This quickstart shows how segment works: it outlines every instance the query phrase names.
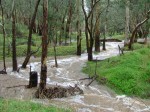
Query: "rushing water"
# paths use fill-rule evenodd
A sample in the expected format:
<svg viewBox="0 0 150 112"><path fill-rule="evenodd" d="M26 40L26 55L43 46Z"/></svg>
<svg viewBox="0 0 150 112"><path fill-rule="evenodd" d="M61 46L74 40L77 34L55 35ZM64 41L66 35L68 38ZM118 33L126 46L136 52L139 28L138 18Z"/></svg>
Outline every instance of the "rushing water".
<svg viewBox="0 0 150 112"><path fill-rule="evenodd" d="M48 100L43 100L42 102L55 105L58 106L67 107L71 108L77 112L150 112L150 104L145 104L144 102L135 98L131 98L124 95L118 96L106 87L101 85L99 85L95 82L94 82L88 87L84 85L90 82L88 81L90 80L79 81L79 79L87 77L87 75L83 74L81 71L82 67L85 66L85 63L87 59L87 54L84 54L80 57L76 56L60 59L58 59L58 63L59 67L57 68L53 67L54 63L54 60L49 60L47 61L48 71L47 83L50 85L72 86L76 84L84 91L84 94L65 98ZM95 55L94 56L95 60L96 58L101 60L106 59L119 54L118 47L118 45L123 46L123 42L107 42L106 45L107 50ZM32 66L32 71L36 70L39 75L40 71L40 62L34 62L29 64L26 70L20 70L20 73L11 73L11 74L23 79L29 80L29 74L28 76L29 70L29 66ZM10 68L6 71L11 72L11 68ZM32 100L37 102L39 100Z"/></svg>

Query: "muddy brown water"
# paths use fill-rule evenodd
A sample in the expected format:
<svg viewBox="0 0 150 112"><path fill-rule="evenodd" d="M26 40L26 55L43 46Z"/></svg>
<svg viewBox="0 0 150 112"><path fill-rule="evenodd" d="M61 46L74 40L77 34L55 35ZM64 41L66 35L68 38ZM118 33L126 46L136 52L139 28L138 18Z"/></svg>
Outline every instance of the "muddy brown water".
<svg viewBox="0 0 150 112"><path fill-rule="evenodd" d="M5 76L0 76L1 80L0 87L1 87L0 96L7 98L14 98L26 100L30 100L34 102L37 102L49 105L54 105L60 107L70 108L74 110L76 112L150 112L150 101L148 100L143 100L141 99L128 97L124 95L117 95L111 90L107 87L102 85L100 85L96 82L94 82L88 87L84 85L89 84L89 80L85 80L81 81L79 79L88 77L87 76L87 75L81 72L83 66L85 66L85 63L87 59L87 55L86 53L81 56L82 57L75 56L65 57L58 59L58 63L59 67L57 68L53 67L54 63L54 59L50 59L47 61L48 69L48 75L47 82L48 86L59 85L66 87L69 86L74 86L76 83L84 92L85 93L81 95L71 96L66 98L62 98L58 99L58 98L50 100L46 99L40 100L42 99L36 99L33 97L34 91L35 93L36 88L30 89L26 89L22 86L17 87L17 85L23 85L28 84L29 76L29 67L31 64L33 72L35 69L40 75L40 62L37 61L39 60L34 60L34 62L30 62L30 65L28 65L27 69L22 69L21 68L20 73L15 73L11 72L12 68L8 68L7 71L9 75ZM99 54L94 55L94 58L97 58L102 60L110 57L118 55L118 45L123 46L123 42L108 42L107 44L106 42L107 48L107 50L102 52ZM8 87L12 87L13 88L8 88Z"/></svg>

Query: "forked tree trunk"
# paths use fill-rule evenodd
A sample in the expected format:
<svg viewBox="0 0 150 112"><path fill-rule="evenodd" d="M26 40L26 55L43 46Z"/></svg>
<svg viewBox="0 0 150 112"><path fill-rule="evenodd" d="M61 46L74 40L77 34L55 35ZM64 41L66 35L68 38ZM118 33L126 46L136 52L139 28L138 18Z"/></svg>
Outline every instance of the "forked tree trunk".
<svg viewBox="0 0 150 112"><path fill-rule="evenodd" d="M17 71L17 67L18 69L17 64L16 50L16 26L15 17L16 19L15 14L15 4L14 0L13 0L13 4L12 13L12 61L13 67L13 71Z"/></svg>
<svg viewBox="0 0 150 112"><path fill-rule="evenodd" d="M37 0L35 8L34 13L31 20L29 29L29 33L27 47L27 52L26 57L22 65L22 68L26 68L27 63L29 62L30 58L31 54L30 56L31 52L31 47L32 33L35 21L38 8L40 1L41 0Z"/></svg>
<svg viewBox="0 0 150 112"><path fill-rule="evenodd" d="M5 53L5 44L6 34L5 29L4 16L3 6L2 5L1 0L0 0L0 4L2 15L2 24L3 38L3 60L4 72L6 72L6 66Z"/></svg>
<svg viewBox="0 0 150 112"><path fill-rule="evenodd" d="M129 46L128 47L130 51L132 48L132 44L134 43L135 35L137 32L138 28L144 24L144 23L148 21L150 17L149 18L150 11L150 9L147 13L147 15L146 20L145 18L142 22L138 23L134 29L130 38Z"/></svg>
<svg viewBox="0 0 150 112"><path fill-rule="evenodd" d="M42 44L42 49L41 64L41 68L40 81L39 90L39 94L42 94L42 92L46 87L47 72L47 61L46 63L47 57L47 52L48 48L47 50L48 44L48 0L43 0L43 29Z"/></svg>

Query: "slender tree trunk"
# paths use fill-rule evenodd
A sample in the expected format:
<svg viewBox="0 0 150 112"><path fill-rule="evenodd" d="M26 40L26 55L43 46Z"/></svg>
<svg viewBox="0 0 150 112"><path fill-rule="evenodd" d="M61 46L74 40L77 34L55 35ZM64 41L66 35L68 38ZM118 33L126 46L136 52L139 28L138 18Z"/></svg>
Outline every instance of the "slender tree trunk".
<svg viewBox="0 0 150 112"><path fill-rule="evenodd" d="M96 15L95 13L96 18L95 29L95 50L96 52L100 52L100 19L99 14L100 8L98 4L96 7ZM96 0L95 1L96 3Z"/></svg>
<svg viewBox="0 0 150 112"><path fill-rule="evenodd" d="M55 67L58 67L57 59L56 48L56 43L54 46L54 51L55 63Z"/></svg>
<svg viewBox="0 0 150 112"><path fill-rule="evenodd" d="M65 38L65 44L67 44L67 39L69 39L70 27L71 22L72 18L72 5L71 0L69 0L69 9L67 21L66 26L66 31L65 35L66 33Z"/></svg>
<svg viewBox="0 0 150 112"><path fill-rule="evenodd" d="M110 0L107 0L108 4L107 2L106 15L105 22L104 31L105 29L104 34L103 46L103 50L106 50L105 42L106 36L107 32L108 33L107 29L108 25L108 14L109 10L108 9L110 4Z"/></svg>
<svg viewBox="0 0 150 112"><path fill-rule="evenodd" d="M65 12L62 18L61 28L60 31L59 44L60 46L62 43L62 36L64 36L64 32L65 28L64 27L65 19L67 11L66 9Z"/></svg>
<svg viewBox="0 0 150 112"><path fill-rule="evenodd" d="M129 34L130 34L129 27L130 16L130 12L129 8L130 2L129 0L126 0L126 17L125 30L125 38L124 45L127 45L128 44Z"/></svg>
<svg viewBox="0 0 150 112"><path fill-rule="evenodd" d="M81 54L81 32L79 20L79 14L80 16L79 11L80 7L79 4L79 0L77 0L77 55L80 56Z"/></svg>
<svg viewBox="0 0 150 112"><path fill-rule="evenodd" d="M5 73L6 71L6 66L5 53L5 44L6 34L5 29L4 16L3 6L2 5L1 0L0 0L0 4L2 15L2 24L3 38L3 63Z"/></svg>
<svg viewBox="0 0 150 112"><path fill-rule="evenodd" d="M18 69L17 64L16 50L16 26L15 17L16 19L15 12L15 5L14 0L13 0L13 4L12 13L12 59L13 67L13 71L17 71L17 67Z"/></svg>
<svg viewBox="0 0 150 112"><path fill-rule="evenodd" d="M31 54L30 56L31 52L31 47L32 33L35 21L38 8L40 1L41 0L37 0L35 8L34 13L31 20L29 29L29 33L27 47L27 54L25 59L22 65L22 68L26 68L27 63L29 62L30 58Z"/></svg>
<svg viewBox="0 0 150 112"><path fill-rule="evenodd" d="M45 89L46 87L47 72L47 62L46 64L47 56L47 52L48 48L47 50L48 44L48 0L43 0L43 29L42 44L42 49L41 64L41 69L40 80L39 91L40 91L39 93L41 94L44 88Z"/></svg>

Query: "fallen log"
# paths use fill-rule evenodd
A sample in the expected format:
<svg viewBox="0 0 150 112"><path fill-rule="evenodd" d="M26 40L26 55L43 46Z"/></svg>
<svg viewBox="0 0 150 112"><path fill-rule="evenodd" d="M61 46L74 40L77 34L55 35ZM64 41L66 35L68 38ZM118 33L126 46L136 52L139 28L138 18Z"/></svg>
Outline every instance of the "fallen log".
<svg viewBox="0 0 150 112"><path fill-rule="evenodd" d="M122 42L122 40L116 39L105 39L105 43L106 42ZM103 43L104 39L100 39L101 43L102 41Z"/></svg>

